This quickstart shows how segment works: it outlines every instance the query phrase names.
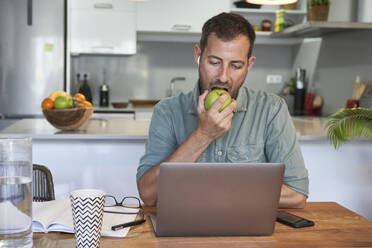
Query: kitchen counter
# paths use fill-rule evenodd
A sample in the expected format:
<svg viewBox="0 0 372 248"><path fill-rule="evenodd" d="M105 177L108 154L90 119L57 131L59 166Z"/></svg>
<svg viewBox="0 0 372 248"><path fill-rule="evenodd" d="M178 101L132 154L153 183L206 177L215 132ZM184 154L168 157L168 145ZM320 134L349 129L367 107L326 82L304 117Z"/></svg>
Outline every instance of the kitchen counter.
<svg viewBox="0 0 372 248"><path fill-rule="evenodd" d="M130 106L123 108L115 108L111 106L109 107L102 107L94 106L94 113L135 113L135 111L136 109Z"/></svg>
<svg viewBox="0 0 372 248"><path fill-rule="evenodd" d="M35 138L47 138L54 135L58 138L104 138L101 136L106 136L106 138L113 139L123 137L130 139L147 139L150 120L127 120L107 119L93 118L84 126L77 130L67 131L59 130L50 125L45 119L23 119L5 129L0 132L1 137L9 134L16 135L29 135ZM326 138L326 132L323 127L325 122L325 118L305 118L293 117L294 124L300 139L313 137L314 138ZM137 111L144 111L146 110L140 109Z"/></svg>
<svg viewBox="0 0 372 248"><path fill-rule="evenodd" d="M128 105L128 106L124 108L104 107L94 107L94 110L93 117L108 119L121 119L142 120L151 120L152 115L153 111L153 106L148 106L136 107L131 104Z"/></svg>
<svg viewBox="0 0 372 248"><path fill-rule="evenodd" d="M0 137L9 136L30 136L34 139L130 139L128 140L136 139L143 140L147 139L150 120L126 120L112 119L108 120L104 119L92 119L85 125L79 129L68 131L56 129L44 119L22 119L4 130L0 131Z"/></svg>
<svg viewBox="0 0 372 248"><path fill-rule="evenodd" d="M35 139L118 139L133 139L146 140L148 136L148 131L150 123L150 119L125 120L117 119L110 119L92 118L87 124L78 130L68 131L59 130L50 125L45 119L23 119L10 126L7 128L0 131L0 136L5 136L9 135L18 136L23 136L28 135ZM299 141L327 141L327 134L324 126L327 118L313 117L292 117L295 126ZM362 139L357 139L351 142L360 142L364 143L369 141ZM148 109L137 109L138 113L149 111Z"/></svg>

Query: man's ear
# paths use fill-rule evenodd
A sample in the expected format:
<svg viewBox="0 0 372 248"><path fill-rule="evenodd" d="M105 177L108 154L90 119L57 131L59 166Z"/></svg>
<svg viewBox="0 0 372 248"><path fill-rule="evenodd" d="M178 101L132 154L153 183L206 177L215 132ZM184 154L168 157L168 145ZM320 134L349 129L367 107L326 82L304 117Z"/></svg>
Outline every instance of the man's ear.
<svg viewBox="0 0 372 248"><path fill-rule="evenodd" d="M194 48L194 59L196 64L197 62L198 66L200 62L199 63L201 54L201 49L199 45L195 45Z"/></svg>
<svg viewBox="0 0 372 248"><path fill-rule="evenodd" d="M253 65L255 61L256 57L255 56L251 56L248 60L248 72L249 72Z"/></svg>

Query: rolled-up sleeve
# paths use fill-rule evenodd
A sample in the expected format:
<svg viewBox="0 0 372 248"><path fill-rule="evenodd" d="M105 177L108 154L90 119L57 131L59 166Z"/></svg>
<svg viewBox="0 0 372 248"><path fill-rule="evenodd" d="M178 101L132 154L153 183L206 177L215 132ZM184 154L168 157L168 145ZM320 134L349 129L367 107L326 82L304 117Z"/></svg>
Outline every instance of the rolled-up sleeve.
<svg viewBox="0 0 372 248"><path fill-rule="evenodd" d="M265 152L267 157L270 162L285 163L285 170L283 179L283 183L292 189L306 196L309 194L309 187L308 172L305 166L300 147L297 139L296 130L290 116L286 105L283 99L280 99L270 112L270 121L266 133L266 141Z"/></svg>
<svg viewBox="0 0 372 248"><path fill-rule="evenodd" d="M145 153L141 158L137 171L136 180L137 178L137 184L146 171L165 160L168 157L176 150L176 143L173 126L169 116L165 114L164 108L166 105L161 102L155 106L149 130L148 140L146 144Z"/></svg>

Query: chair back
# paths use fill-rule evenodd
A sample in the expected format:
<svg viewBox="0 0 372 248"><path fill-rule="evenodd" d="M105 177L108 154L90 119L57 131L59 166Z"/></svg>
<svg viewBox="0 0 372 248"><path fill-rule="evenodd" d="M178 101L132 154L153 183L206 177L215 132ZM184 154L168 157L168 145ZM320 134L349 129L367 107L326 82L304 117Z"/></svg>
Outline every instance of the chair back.
<svg viewBox="0 0 372 248"><path fill-rule="evenodd" d="M53 181L52 175L49 169L45 166L37 164L33 164L33 172L32 176L33 182L32 186L33 188L33 201L38 202L48 201L55 200L54 186Z"/></svg>

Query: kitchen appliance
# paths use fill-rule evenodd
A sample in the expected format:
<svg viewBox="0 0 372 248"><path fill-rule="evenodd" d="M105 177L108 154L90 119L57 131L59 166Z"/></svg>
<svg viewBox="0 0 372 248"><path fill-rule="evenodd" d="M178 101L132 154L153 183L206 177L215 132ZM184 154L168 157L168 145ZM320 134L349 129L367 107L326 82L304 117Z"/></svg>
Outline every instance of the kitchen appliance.
<svg viewBox="0 0 372 248"><path fill-rule="evenodd" d="M9 118L42 116L41 104L42 100L55 90L65 90L65 0L0 0L0 113Z"/></svg>

